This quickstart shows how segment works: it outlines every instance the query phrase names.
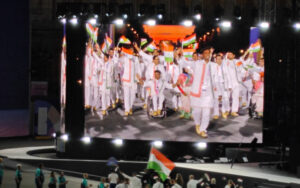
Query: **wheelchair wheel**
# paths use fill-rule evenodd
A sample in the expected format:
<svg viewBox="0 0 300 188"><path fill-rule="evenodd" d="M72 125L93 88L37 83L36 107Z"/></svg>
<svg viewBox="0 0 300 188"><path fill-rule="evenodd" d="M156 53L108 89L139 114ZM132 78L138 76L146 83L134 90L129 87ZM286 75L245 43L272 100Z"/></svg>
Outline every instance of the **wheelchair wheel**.
<svg viewBox="0 0 300 188"><path fill-rule="evenodd" d="M153 106L151 97L148 97L147 102L147 115L149 119L153 119L153 116L151 115L153 110L152 104Z"/></svg>

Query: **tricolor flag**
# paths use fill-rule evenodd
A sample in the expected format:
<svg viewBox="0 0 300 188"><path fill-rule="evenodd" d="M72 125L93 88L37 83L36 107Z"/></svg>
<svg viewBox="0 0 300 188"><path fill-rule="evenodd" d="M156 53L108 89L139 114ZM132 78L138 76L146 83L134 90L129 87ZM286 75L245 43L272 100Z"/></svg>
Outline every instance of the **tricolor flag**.
<svg viewBox="0 0 300 188"><path fill-rule="evenodd" d="M112 44L112 39L110 39L106 34L104 41L102 45L102 51L106 53L106 51L107 53Z"/></svg>
<svg viewBox="0 0 300 188"><path fill-rule="evenodd" d="M123 35L122 35L119 40L119 44L131 44L131 41Z"/></svg>
<svg viewBox="0 0 300 188"><path fill-rule="evenodd" d="M196 34L195 33L190 36L184 39L183 38L182 45L183 46L187 46L196 42Z"/></svg>
<svg viewBox="0 0 300 188"><path fill-rule="evenodd" d="M197 42L193 44L193 48L194 50L198 49L199 44Z"/></svg>
<svg viewBox="0 0 300 188"><path fill-rule="evenodd" d="M147 43L147 39L146 38L142 38L141 41L140 47L141 45L141 47Z"/></svg>
<svg viewBox="0 0 300 188"><path fill-rule="evenodd" d="M156 49L158 48L156 46L153 40L147 47L146 50L150 52L152 52Z"/></svg>
<svg viewBox="0 0 300 188"><path fill-rule="evenodd" d="M91 24L87 23L86 25L86 29L89 35L94 42L97 43L98 32L98 28L96 27L95 29Z"/></svg>
<svg viewBox="0 0 300 188"><path fill-rule="evenodd" d="M262 49L261 48L260 40L257 40L256 42L250 45L250 47L249 51L255 53L253 52L258 52Z"/></svg>
<svg viewBox="0 0 300 188"><path fill-rule="evenodd" d="M260 32L259 28L255 27L251 27L250 30L250 42L249 40L250 46L249 51L252 51L253 53L253 57L255 62L258 63L260 59L261 53L263 51L259 50L261 49L261 45L259 37L260 37Z"/></svg>
<svg viewBox="0 0 300 188"><path fill-rule="evenodd" d="M133 55L133 51L130 49L129 49L122 47L122 52L126 55L130 57Z"/></svg>
<svg viewBox="0 0 300 188"><path fill-rule="evenodd" d="M163 41L163 46L165 61L168 62L173 62L174 54L174 46L172 45L167 44L164 42Z"/></svg>
<svg viewBox="0 0 300 188"><path fill-rule="evenodd" d="M183 49L183 56L189 60L191 60L194 52L195 52L195 49Z"/></svg>
<svg viewBox="0 0 300 188"><path fill-rule="evenodd" d="M155 148L151 148L151 150L148 163L147 165L147 169L152 169L159 174L159 175L163 182L164 181L166 180L172 170L174 169L175 165L174 163L161 153L156 149Z"/></svg>

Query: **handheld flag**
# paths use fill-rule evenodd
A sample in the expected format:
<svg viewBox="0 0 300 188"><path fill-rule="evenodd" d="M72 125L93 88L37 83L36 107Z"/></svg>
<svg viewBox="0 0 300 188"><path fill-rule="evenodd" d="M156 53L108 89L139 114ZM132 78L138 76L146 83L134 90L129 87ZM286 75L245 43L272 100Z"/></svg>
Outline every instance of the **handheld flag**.
<svg viewBox="0 0 300 188"><path fill-rule="evenodd" d="M96 27L95 29L91 24L87 23L86 25L86 29L89 35L94 42L97 43L98 32L98 28Z"/></svg>
<svg viewBox="0 0 300 188"><path fill-rule="evenodd" d="M119 44L131 44L131 41L123 35L122 35L119 40Z"/></svg>
<svg viewBox="0 0 300 188"><path fill-rule="evenodd" d="M125 55L129 56L129 57L133 55L133 51L130 49L129 49L122 47L122 51Z"/></svg>
<svg viewBox="0 0 300 188"><path fill-rule="evenodd" d="M146 50L150 52L152 52L156 49L158 48L156 46L153 40L147 47Z"/></svg>
<svg viewBox="0 0 300 188"><path fill-rule="evenodd" d="M152 169L159 174L159 175L163 182L164 181L166 180L172 170L174 169L175 165L174 163L161 153L156 149L155 148L151 148L151 150L148 163L147 165L147 169Z"/></svg>
<svg viewBox="0 0 300 188"><path fill-rule="evenodd" d="M195 49L183 49L183 56L189 60L193 59L192 58L192 56L195 51Z"/></svg>
<svg viewBox="0 0 300 188"><path fill-rule="evenodd" d="M107 166L117 166L118 164L118 162L115 157L110 157L107 162Z"/></svg>
<svg viewBox="0 0 300 188"><path fill-rule="evenodd" d="M101 48L103 52L107 53L109 49L112 44L112 39L110 39L106 34L106 36L103 43Z"/></svg>
<svg viewBox="0 0 300 188"><path fill-rule="evenodd" d="M140 47L144 46L147 42L147 39L143 38L142 37Z"/></svg>
<svg viewBox="0 0 300 188"><path fill-rule="evenodd" d="M250 45L250 47L249 51L255 53L255 52L259 52L261 49L261 45L260 40L257 40L256 42Z"/></svg>
<svg viewBox="0 0 300 188"><path fill-rule="evenodd" d="M194 51L195 50L198 49L199 43L194 43L193 46Z"/></svg>
<svg viewBox="0 0 300 188"><path fill-rule="evenodd" d="M163 43L164 49L164 53L165 61L168 62L173 62L174 54L174 46L172 45L170 45Z"/></svg>
<svg viewBox="0 0 300 188"><path fill-rule="evenodd" d="M259 28L255 27L251 27L250 32L250 39L249 44L250 42L250 49L249 47L250 52L253 52L253 57L255 62L258 63L258 62L260 58L260 53L258 52L261 52L261 43L259 38L260 34Z"/></svg>
<svg viewBox="0 0 300 188"><path fill-rule="evenodd" d="M183 38L182 45L183 47L187 46L196 42L196 34L195 33L190 36L184 39Z"/></svg>

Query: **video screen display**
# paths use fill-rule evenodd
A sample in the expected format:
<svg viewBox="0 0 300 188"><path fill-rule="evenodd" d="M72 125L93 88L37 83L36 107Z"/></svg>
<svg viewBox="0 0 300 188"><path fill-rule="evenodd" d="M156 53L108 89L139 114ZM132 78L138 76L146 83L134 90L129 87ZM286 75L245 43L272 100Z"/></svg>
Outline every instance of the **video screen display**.
<svg viewBox="0 0 300 188"><path fill-rule="evenodd" d="M263 134L262 127L264 96L264 51L263 44L259 37L259 28L249 28L249 37L245 42L247 46L234 46L230 49L222 49L222 45L211 46L209 41L217 39L221 43L222 28L216 27L204 33L197 33L194 26L187 27L180 25L142 25L138 31L129 24L125 24L121 27L110 25L100 29L87 23L86 28L89 38L86 45L86 52L84 66L85 136L110 139L114 138L136 140L153 140L194 142L199 141L225 143L249 143L256 138L258 143L262 143Z"/></svg>

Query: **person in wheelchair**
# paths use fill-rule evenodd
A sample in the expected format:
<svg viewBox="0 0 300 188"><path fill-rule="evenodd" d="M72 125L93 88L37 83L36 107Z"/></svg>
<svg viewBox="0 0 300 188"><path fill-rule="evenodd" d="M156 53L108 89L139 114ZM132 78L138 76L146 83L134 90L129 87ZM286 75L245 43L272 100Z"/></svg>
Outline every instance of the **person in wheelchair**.
<svg viewBox="0 0 300 188"><path fill-rule="evenodd" d="M169 84L169 83L161 78L161 72L158 70L156 70L154 74L154 79L148 80L150 81L145 82L145 87L150 87L151 89L151 95L153 106L153 112L152 116L156 116L160 115L163 107L163 103L165 98L164 93L163 93L165 89L171 89L175 87L176 85Z"/></svg>

